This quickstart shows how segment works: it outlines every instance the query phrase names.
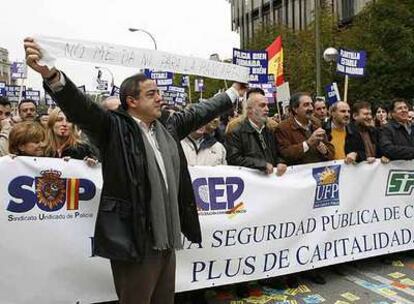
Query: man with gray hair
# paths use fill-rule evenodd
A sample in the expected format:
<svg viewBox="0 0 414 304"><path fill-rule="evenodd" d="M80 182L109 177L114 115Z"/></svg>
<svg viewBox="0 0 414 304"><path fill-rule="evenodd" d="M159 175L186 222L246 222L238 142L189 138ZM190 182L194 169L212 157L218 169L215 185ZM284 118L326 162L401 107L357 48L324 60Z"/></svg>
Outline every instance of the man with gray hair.
<svg viewBox="0 0 414 304"><path fill-rule="evenodd" d="M258 88L251 88L247 94L247 100L246 117L228 134L226 139L227 157L227 161L229 165L233 165L247 167L260 170L268 174L272 174L275 166L276 168L276 174L280 176L284 174L287 168L286 164L279 156L278 148L273 134L266 125L269 111L267 98L265 97L262 89Z"/></svg>

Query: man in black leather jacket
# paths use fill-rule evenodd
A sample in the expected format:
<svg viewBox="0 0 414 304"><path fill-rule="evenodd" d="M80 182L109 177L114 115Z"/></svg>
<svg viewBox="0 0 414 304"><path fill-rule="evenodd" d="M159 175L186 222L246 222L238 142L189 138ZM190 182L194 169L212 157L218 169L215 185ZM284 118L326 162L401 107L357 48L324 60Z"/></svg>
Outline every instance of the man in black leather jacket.
<svg viewBox="0 0 414 304"><path fill-rule="evenodd" d="M111 260L115 286L121 304L152 303L173 303L175 284L175 249L182 249L181 232L192 242L201 243L201 233L191 181L185 157L179 142L193 131L204 125L223 112L229 110L236 99L244 93L244 85L235 83L229 90L203 103L195 105L189 110L174 113L161 123L158 119L161 115L161 97L154 81L141 74L134 75L124 80L120 88L121 108L117 111L105 111L77 89L67 76L54 68L50 69L37 63L42 55L36 43L30 38L25 38L26 63L43 77L45 89L59 105L70 121L76 124L92 138L101 152L103 176L104 184L95 229L94 254Z"/></svg>

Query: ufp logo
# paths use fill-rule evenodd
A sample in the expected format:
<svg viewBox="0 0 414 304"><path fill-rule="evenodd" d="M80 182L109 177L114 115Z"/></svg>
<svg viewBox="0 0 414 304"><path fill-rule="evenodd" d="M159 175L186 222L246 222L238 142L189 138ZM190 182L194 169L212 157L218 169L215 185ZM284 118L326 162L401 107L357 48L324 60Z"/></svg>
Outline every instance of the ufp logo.
<svg viewBox="0 0 414 304"><path fill-rule="evenodd" d="M414 171L406 170L390 170L387 181L386 196L401 195L411 195L414 187Z"/></svg>
<svg viewBox="0 0 414 304"><path fill-rule="evenodd" d="M193 181L193 189L195 194L196 202L200 211L224 211L216 214L227 213L235 213L240 212L244 205L242 202L235 204L236 200L242 195L244 188L244 183L242 179L238 177L211 177L207 178L198 178Z"/></svg>
<svg viewBox="0 0 414 304"><path fill-rule="evenodd" d="M313 170L313 176L317 184L315 192L314 208L318 208L339 205L339 177L340 173L341 165L334 165L330 166L315 168Z"/></svg>
<svg viewBox="0 0 414 304"><path fill-rule="evenodd" d="M13 179L8 186L9 195L12 197L6 209L11 212L20 213L27 212L33 209L37 205L39 209L47 212L51 212L59 210L66 204L66 210L79 210L79 201L85 201L90 200L96 195L96 188L93 182L86 179L64 178L60 178L61 172L54 170L45 170L40 173L41 177L20 176ZM32 190L33 182L35 185L35 191Z"/></svg>

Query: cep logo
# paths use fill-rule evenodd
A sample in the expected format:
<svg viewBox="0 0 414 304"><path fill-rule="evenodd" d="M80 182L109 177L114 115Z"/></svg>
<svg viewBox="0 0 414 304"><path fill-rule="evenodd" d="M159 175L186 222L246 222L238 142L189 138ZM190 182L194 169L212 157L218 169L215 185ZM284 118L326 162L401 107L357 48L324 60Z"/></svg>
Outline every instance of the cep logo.
<svg viewBox="0 0 414 304"><path fill-rule="evenodd" d="M244 190L244 181L238 177L209 177L207 178L198 178L193 181L193 189L195 194L196 202L200 211L225 211L217 213L225 213L230 210L235 211L241 207L243 207L243 203L239 203L235 202L240 198Z"/></svg>
<svg viewBox="0 0 414 304"><path fill-rule="evenodd" d="M60 178L61 172L54 170L45 170L40 173L40 177L21 176L14 178L9 184L8 189L9 195L13 198L8 202L7 211L18 213L28 212L36 206L40 209L47 212L53 212L62 209L66 204L66 210L79 210L79 201L87 201L93 199L96 193L96 188L93 182L87 179L65 178ZM33 184L35 187L35 191L33 191Z"/></svg>
<svg viewBox="0 0 414 304"><path fill-rule="evenodd" d="M331 166L313 168L313 176L317 184L315 192L314 204L314 208L318 208L331 206L335 206L339 205L339 180L341 165L335 165Z"/></svg>
<svg viewBox="0 0 414 304"><path fill-rule="evenodd" d="M414 171L404 170L390 170L388 177L386 192L386 196L405 195L411 195L414 188Z"/></svg>

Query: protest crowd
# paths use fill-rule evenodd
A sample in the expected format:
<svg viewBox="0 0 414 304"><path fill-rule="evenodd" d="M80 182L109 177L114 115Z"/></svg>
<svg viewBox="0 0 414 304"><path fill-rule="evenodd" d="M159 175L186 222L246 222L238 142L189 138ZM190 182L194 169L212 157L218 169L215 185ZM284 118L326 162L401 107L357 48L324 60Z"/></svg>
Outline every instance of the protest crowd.
<svg viewBox="0 0 414 304"><path fill-rule="evenodd" d="M143 200L149 194L139 188L134 197L125 197L131 184L151 184L150 202L153 206L146 210L153 226L148 229L146 222L136 224L136 233L143 235L152 232L133 254L115 246L106 239L109 227L103 227L104 219L97 217L95 254L110 259L117 293L123 303L135 303L132 293L149 294L150 303L173 303L174 293L170 283L174 282L175 256L170 252L180 248L179 239L181 231L194 242L201 242L196 211L188 172L183 167L229 165L254 169L261 174L283 176L290 166L342 159L350 167L362 162L385 164L392 160L414 160L414 143L413 106L406 100L397 97L383 105L376 104L376 109L370 103L358 100L340 101L330 105L306 92L296 92L290 97L288 112L271 115L265 92L259 88L247 88L244 84L236 83L225 92L197 104L190 104L182 109L165 105L154 81L141 74L133 75L122 82L119 97L110 97L97 105L80 92L64 73L56 69L43 69L37 62L40 54L30 38L25 45L28 65L43 76L45 89L52 97L58 106L45 112L40 112L35 101L28 99L21 100L15 113L6 97L0 97L0 156L15 158L23 156L61 158L70 163L72 159L84 160L91 168L102 162L105 185L102 193L128 200ZM261 285L298 287L298 277L305 277L318 284L325 284L327 280L316 270L296 274L260 280ZM177 302L203 303L204 289L175 295ZM157 275L156 281L141 285L138 292L133 276L144 277L153 272L158 262L164 265ZM143 267L126 263L127 256L156 256L157 260L153 260ZM244 282L236 285L238 297L249 296L249 288ZM174 207L153 203L153 199L172 202ZM183 200L191 201L187 213L181 211ZM146 161L147 175L141 176L143 162L140 157ZM118 181L116 185L109 182L111 176ZM123 148L116 147L121 136ZM156 229L155 225L163 226L167 222L165 229ZM243 105L234 110L236 102ZM226 286L216 288L225 292ZM150 285L157 285L155 291ZM187 221L183 226L183 216ZM170 215L171 221L165 220ZM125 168L122 159L127 163Z"/></svg>

